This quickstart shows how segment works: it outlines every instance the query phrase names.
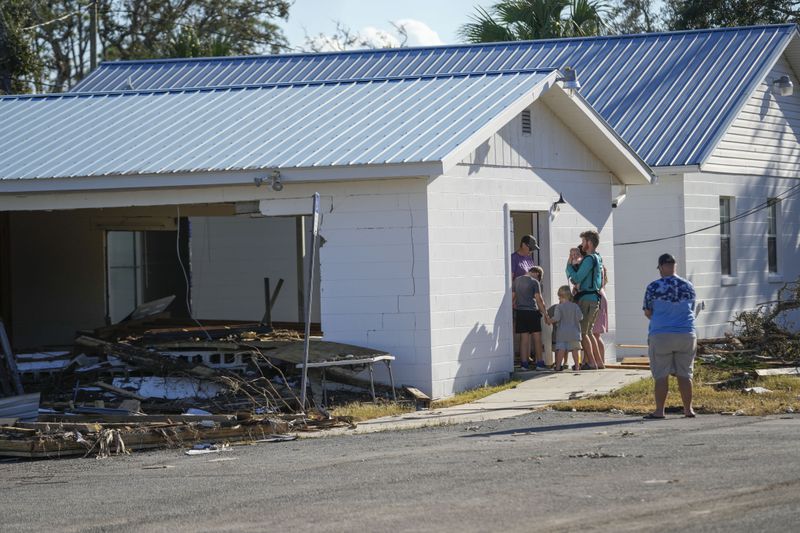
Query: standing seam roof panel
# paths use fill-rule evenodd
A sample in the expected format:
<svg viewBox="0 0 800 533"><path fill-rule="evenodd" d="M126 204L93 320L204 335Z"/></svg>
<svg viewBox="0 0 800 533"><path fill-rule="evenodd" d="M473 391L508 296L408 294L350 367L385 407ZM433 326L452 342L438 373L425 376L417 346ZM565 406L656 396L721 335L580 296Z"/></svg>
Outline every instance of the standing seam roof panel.
<svg viewBox="0 0 800 533"><path fill-rule="evenodd" d="M796 32L794 24L641 35L568 39L474 45L319 54L115 63L105 63L74 89L79 92L124 89L129 75L136 89L179 88L194 85L261 84L267 82L300 82L459 73L481 74L490 69L562 68L567 65L576 68L583 86L582 95L600 114L649 164L660 166L699 164L718 132L747 96L742 91L758 82L752 78L763 73L776 47L784 45ZM715 94L695 90L700 83L712 78ZM755 64L746 64L745 57L754 58Z"/></svg>

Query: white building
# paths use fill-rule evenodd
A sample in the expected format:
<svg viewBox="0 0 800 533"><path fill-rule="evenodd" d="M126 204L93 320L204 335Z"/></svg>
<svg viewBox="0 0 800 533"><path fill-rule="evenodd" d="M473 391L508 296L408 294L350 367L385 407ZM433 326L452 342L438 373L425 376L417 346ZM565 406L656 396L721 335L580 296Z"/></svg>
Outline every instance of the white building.
<svg viewBox="0 0 800 533"><path fill-rule="evenodd" d="M644 286L655 277L655 258L666 250L676 255L707 306L700 317L702 335L717 335L734 311L774 297L778 277L795 278L797 211L791 198L797 143L793 107L799 95L780 95L773 81L784 74L796 83L792 69L797 37L791 25L632 36L325 54L105 63L69 95L0 98L0 120L9 125L0 140L0 314L10 318L15 345L68 342L76 329L91 328L124 315L131 306L168 290L185 300L187 288L176 262L179 248L191 281L188 293L197 319L259 319L264 312L263 277L286 280L272 317L278 321L299 320L311 193L320 192L323 206L319 321L326 339L386 349L397 356L396 378L438 396L507 377L513 365L508 258L521 233L535 233L543 245L538 260L549 274L544 300L553 302L568 250L586 228L601 230L601 251L611 271L609 358L615 358L614 344L642 344L647 326L640 310ZM769 235L765 209L733 223L730 277L720 274L720 197L731 197L732 214L781 195L776 236ZM563 89L554 67L575 66L582 86L579 94ZM765 248L770 239L776 243L778 272L770 274ZM690 232L711 225L697 234L646 244L622 245ZM554 218L550 209L561 194L567 201ZM628 183L622 207L610 207ZM277 170L284 190L269 187ZM652 187L648 165L656 171L659 184Z"/></svg>

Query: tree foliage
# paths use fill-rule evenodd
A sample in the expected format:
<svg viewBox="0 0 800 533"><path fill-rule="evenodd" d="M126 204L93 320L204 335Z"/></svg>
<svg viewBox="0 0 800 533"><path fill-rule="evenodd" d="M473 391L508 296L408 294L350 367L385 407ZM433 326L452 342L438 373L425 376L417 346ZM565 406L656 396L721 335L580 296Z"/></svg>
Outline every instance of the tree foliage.
<svg viewBox="0 0 800 533"><path fill-rule="evenodd" d="M0 93L14 93L24 91L29 84L28 80L40 79L43 70L43 66L30 39L26 37L24 28L33 24L29 7L29 2L25 0L0 0Z"/></svg>
<svg viewBox="0 0 800 533"><path fill-rule="evenodd" d="M56 91L67 89L88 74L90 62L90 24L92 8L96 1L98 17L98 59L121 60L210 55L241 55L266 52L277 53L287 46L287 42L275 20L287 18L291 0L0 0L0 20L13 19L12 33L22 44L8 54L18 59L6 61L4 53L0 62L0 76L14 80L11 90L18 91L50 89ZM11 70L15 61L28 65L26 71ZM27 59L19 50L30 50L35 57Z"/></svg>
<svg viewBox="0 0 800 533"><path fill-rule="evenodd" d="M507 0L496 3L489 10L478 7L471 17L472 21L461 26L458 33L465 41L474 43L541 39L563 37L598 35L605 33L606 25L607 5L598 0Z"/></svg>
<svg viewBox="0 0 800 533"><path fill-rule="evenodd" d="M797 22L800 11L800 2L788 0L668 0L666 4L667 22L670 29L677 30L769 24L792 22Z"/></svg>
<svg viewBox="0 0 800 533"><path fill-rule="evenodd" d="M656 0L616 0L610 7L609 25L613 34L625 34L648 33L662 31L665 27L663 3Z"/></svg>

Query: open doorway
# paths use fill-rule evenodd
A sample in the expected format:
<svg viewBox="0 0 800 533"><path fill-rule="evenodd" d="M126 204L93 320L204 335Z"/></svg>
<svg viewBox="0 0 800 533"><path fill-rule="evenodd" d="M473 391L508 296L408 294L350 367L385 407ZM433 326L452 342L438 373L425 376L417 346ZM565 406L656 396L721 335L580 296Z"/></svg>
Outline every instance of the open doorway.
<svg viewBox="0 0 800 533"><path fill-rule="evenodd" d="M188 317L187 303L189 254L188 224L186 219L181 219L182 231L130 231L112 230L106 231L106 280L107 324L115 324L124 319L141 304L169 296L174 295L175 299L169 308L173 317Z"/></svg>
<svg viewBox="0 0 800 533"><path fill-rule="evenodd" d="M549 305L553 304L551 296L553 285L553 273L550 268L549 250L550 246L549 229L549 213L544 211L511 211L510 238L514 251L518 248L520 239L527 234L535 237L539 245L540 250L534 250L532 255L535 265L541 266L544 270L544 276L542 282L542 292L545 302ZM553 356L551 346L551 328L542 322L542 340L544 360L547 365L553 365ZM518 359L519 355L519 335L514 334L514 357ZM532 345L531 359L535 359L534 349ZM547 310L539 310L544 314Z"/></svg>

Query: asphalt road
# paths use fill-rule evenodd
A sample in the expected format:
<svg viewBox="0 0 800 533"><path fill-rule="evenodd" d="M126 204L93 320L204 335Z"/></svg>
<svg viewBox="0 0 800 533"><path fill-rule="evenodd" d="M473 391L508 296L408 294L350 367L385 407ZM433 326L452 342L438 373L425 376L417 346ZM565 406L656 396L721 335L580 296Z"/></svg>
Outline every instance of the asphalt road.
<svg viewBox="0 0 800 533"><path fill-rule="evenodd" d="M0 530L5 531L483 531L798 531L800 504L800 416L755 418L712 416L651 422L622 415L544 412L489 423L233 447L232 451L189 457L180 450L165 450L109 459L74 459L0 463Z"/></svg>

